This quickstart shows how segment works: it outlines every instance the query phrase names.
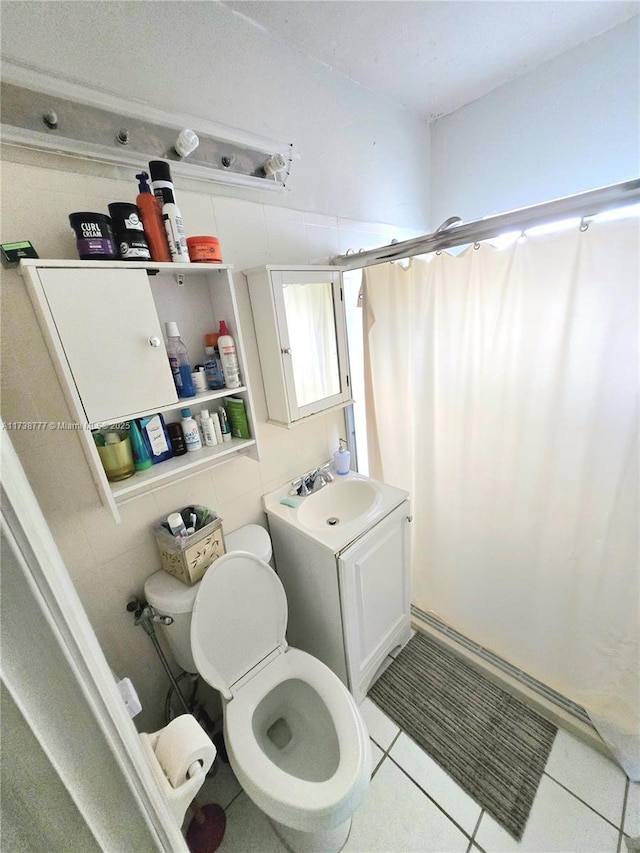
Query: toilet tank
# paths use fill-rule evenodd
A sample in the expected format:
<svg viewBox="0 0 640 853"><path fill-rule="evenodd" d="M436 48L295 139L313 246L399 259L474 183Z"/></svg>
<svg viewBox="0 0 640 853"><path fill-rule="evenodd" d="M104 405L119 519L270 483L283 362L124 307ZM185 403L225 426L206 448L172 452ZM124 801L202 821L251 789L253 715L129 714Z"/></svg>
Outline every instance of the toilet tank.
<svg viewBox="0 0 640 853"><path fill-rule="evenodd" d="M182 669L193 673L197 672L191 651L190 633L192 612L199 586L199 582L189 587L165 571L160 570L147 578L144 588L146 600L160 616L170 616L173 620L171 625L158 624L159 631L166 640L176 662Z"/></svg>
<svg viewBox="0 0 640 853"><path fill-rule="evenodd" d="M167 626L157 623L161 634L166 640L177 664L186 671L196 673L197 669L192 656L190 635L192 611L200 583L188 586L162 569L146 579L144 590L146 599L159 615L172 617L173 623ZM239 528L225 536L226 553L237 550L248 551L267 563L272 557L272 544L268 533L261 525L251 524Z"/></svg>

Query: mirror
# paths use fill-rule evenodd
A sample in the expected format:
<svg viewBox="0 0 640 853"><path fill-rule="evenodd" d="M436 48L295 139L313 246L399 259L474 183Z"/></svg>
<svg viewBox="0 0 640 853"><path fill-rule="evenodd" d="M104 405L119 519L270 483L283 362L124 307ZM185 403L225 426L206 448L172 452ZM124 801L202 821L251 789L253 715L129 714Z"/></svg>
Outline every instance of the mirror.
<svg viewBox="0 0 640 853"><path fill-rule="evenodd" d="M313 282L302 284L283 284L283 293L297 405L301 407L340 393L340 379L338 367L338 353L334 313L332 282Z"/></svg>
<svg viewBox="0 0 640 853"><path fill-rule="evenodd" d="M249 288L270 422L290 424L313 414L350 403L345 317L343 308L341 271L335 267L320 267L269 266L246 272Z"/></svg>

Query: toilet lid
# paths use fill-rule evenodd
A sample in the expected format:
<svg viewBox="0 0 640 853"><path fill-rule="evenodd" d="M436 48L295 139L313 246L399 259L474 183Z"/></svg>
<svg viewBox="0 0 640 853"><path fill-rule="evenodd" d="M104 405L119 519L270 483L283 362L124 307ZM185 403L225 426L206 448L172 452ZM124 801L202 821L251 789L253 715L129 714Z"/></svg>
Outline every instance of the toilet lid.
<svg viewBox="0 0 640 853"><path fill-rule="evenodd" d="M279 647L286 649L287 603L283 586L272 568L253 554L237 551L223 556L211 565L200 583L194 606L191 625L191 647L197 669L204 679L227 698L232 698L231 686L270 653Z"/></svg>

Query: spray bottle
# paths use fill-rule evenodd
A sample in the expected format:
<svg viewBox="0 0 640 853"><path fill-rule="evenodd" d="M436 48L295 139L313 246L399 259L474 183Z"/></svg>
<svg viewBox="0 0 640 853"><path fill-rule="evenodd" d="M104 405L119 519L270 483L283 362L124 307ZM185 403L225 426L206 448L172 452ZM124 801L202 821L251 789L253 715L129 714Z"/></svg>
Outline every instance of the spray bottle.
<svg viewBox="0 0 640 853"><path fill-rule="evenodd" d="M141 172L135 176L139 182L139 193L136 199L136 205L139 209L152 260L160 262L171 262L171 256L163 223L160 204L157 199L152 193L147 181L149 176L146 172Z"/></svg>
<svg viewBox="0 0 640 853"><path fill-rule="evenodd" d="M241 387L241 384L238 360L234 340L229 334L225 321L221 319L220 324L220 330L217 344L226 386L227 388L232 389Z"/></svg>
<svg viewBox="0 0 640 853"><path fill-rule="evenodd" d="M180 211L175 203L173 190L165 187L162 191L164 202L162 209L162 216L167 236L172 261L179 263L190 263L190 259L184 231L182 216Z"/></svg>

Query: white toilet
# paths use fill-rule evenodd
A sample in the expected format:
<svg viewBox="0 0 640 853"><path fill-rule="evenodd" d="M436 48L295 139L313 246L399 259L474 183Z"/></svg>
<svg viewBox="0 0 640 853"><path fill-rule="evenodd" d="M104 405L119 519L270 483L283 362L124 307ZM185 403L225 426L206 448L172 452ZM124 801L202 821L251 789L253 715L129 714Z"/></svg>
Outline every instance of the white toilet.
<svg viewBox="0 0 640 853"><path fill-rule="evenodd" d="M163 571L153 574L145 584L146 599L160 613L175 618L165 632L177 662L188 671L197 672L223 696L225 742L231 765L245 792L268 817L284 843L296 853L336 853L346 843L353 813L361 802L370 782L371 758L368 732L352 696L336 675L319 660L286 644L287 603L283 585L267 562L271 555L271 542L265 529L251 524L225 537L228 553L210 566L200 583L189 588Z"/></svg>

